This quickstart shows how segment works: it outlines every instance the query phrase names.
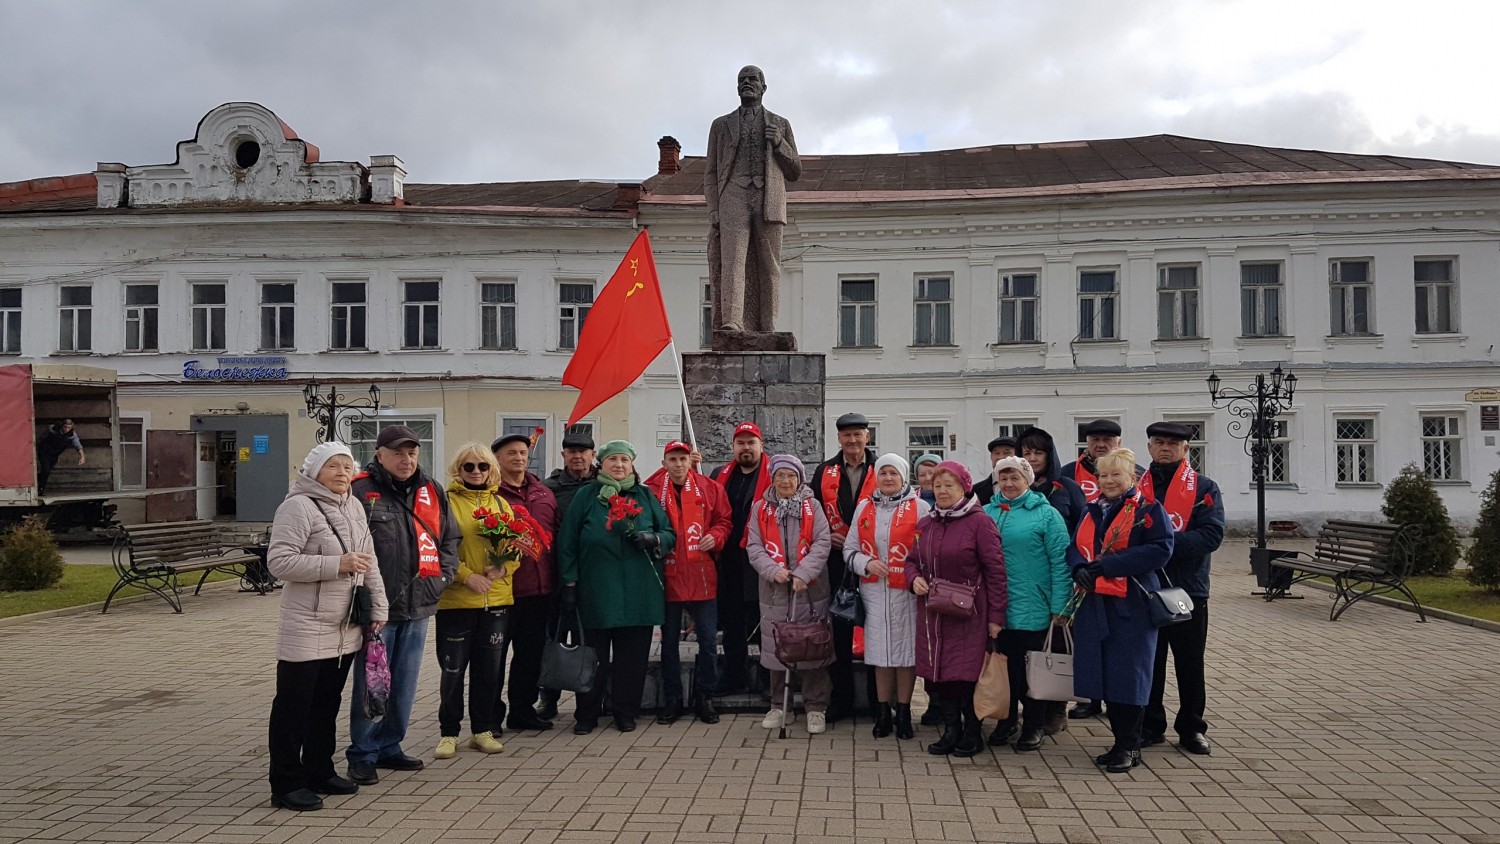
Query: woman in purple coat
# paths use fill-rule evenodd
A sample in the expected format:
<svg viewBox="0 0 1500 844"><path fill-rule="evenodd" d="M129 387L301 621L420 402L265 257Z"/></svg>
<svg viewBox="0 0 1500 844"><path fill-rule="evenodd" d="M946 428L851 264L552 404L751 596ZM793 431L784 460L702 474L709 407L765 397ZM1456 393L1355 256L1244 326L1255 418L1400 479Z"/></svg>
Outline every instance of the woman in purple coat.
<svg viewBox="0 0 1500 844"><path fill-rule="evenodd" d="M1096 461L1101 495L1089 508L1068 551L1068 562L1076 584L1088 592L1075 619L1074 693L1079 697L1105 700L1114 738L1113 748L1095 759L1111 773L1124 773L1140 763L1140 729L1151 689L1157 637L1144 592L1159 589L1157 571L1167 563L1173 549L1173 531L1161 505L1143 499L1135 488L1135 456L1129 449L1117 449Z"/></svg>
<svg viewBox="0 0 1500 844"><path fill-rule="evenodd" d="M917 599L917 672L942 715L943 735L927 749L933 755L975 756L983 747L979 720L974 713L973 692L982 669L989 640L999 635L1006 617L1006 579L1000 536L994 520L987 516L972 492L973 484L968 470L956 461L941 462L933 475L934 510L919 522L917 543L910 562L915 572L910 585ZM976 587L972 614L964 618L928 611L928 596L935 580Z"/></svg>

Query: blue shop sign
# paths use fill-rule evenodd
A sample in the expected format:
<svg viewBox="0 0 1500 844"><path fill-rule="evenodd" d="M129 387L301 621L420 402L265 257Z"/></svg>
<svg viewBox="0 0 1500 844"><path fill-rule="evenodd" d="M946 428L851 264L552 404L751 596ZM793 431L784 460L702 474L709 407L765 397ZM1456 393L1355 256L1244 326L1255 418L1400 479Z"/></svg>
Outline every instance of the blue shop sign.
<svg viewBox="0 0 1500 844"><path fill-rule="evenodd" d="M183 378L192 381L261 381L284 380L288 378L287 361L285 357L252 357L217 357L215 368L206 368L196 359L186 361L183 366Z"/></svg>

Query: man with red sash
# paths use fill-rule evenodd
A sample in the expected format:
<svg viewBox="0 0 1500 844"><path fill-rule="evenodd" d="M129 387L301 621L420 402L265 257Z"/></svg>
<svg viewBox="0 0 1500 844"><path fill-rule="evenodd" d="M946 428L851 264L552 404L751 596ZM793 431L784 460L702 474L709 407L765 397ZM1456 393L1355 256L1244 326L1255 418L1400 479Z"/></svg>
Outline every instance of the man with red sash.
<svg viewBox="0 0 1500 844"><path fill-rule="evenodd" d="M1096 419L1085 426L1083 432L1087 448L1077 460L1063 467L1061 475L1073 479L1081 488L1087 501L1091 503L1098 499L1099 493L1095 462L1099 458L1120 447L1122 430L1118 423L1109 419ZM1136 472L1138 477L1144 474L1145 469L1137 465Z"/></svg>
<svg viewBox="0 0 1500 844"><path fill-rule="evenodd" d="M716 684L718 578L715 557L723 549L732 529L730 501L722 486L692 469L692 446L676 440L664 446L664 466L645 482L665 509L678 540L665 562L665 615L661 630L661 665L664 703L656 723L673 724L683 711L683 692L680 671L680 646L683 612L691 616L699 645L695 666L693 696L695 717L710 725L720 721L710 699Z"/></svg>
<svg viewBox="0 0 1500 844"><path fill-rule="evenodd" d="M809 483L828 520L834 549L842 549L859 503L869 499L876 489L875 451L869 448L869 422L863 414L851 411L835 420L841 452L820 464ZM835 723L851 713L854 705L853 662L853 626L835 617L832 623L836 658L830 670L833 687L827 718L829 723ZM847 568L843 554L837 551L829 556L827 571L831 588L837 588L844 580ZM867 672L867 686L872 707L875 700L873 672Z"/></svg>
<svg viewBox="0 0 1500 844"><path fill-rule="evenodd" d="M1164 570L1169 583L1185 590L1194 600L1192 620L1159 629L1151 695L1144 717L1142 745L1164 743L1167 724L1163 700L1168 649L1173 655L1180 702L1174 724L1181 748L1195 754L1208 755L1212 749L1205 735L1208 727L1204 718L1206 702L1205 657L1208 628L1209 587L1211 555L1223 542L1226 515L1217 483L1195 471L1187 459L1192 431L1188 426L1173 422L1156 422L1146 429L1152 462L1148 473L1140 479L1138 487L1143 498L1161 503L1176 532L1172 555Z"/></svg>
<svg viewBox="0 0 1500 844"><path fill-rule="evenodd" d="M365 508L382 578L388 583L389 621L381 633L389 662L391 690L385 716L377 722L364 717L362 695L365 684L362 659L356 661L355 691L351 701L350 746L346 752L349 778L362 786L378 782L377 768L411 771L423 768L423 760L405 754L402 748L416 691L429 621L436 611L439 597L456 576L461 535L442 486L419 469L420 437L408 426L396 425L382 429L377 438L375 459L353 480L352 493Z"/></svg>
<svg viewBox="0 0 1500 844"><path fill-rule="evenodd" d="M718 697L749 691L749 640L759 620L758 578L750 564L745 546L747 527L756 506L770 486L769 459L764 453L760 428L753 422L745 421L735 427L732 437L733 460L725 466L714 469L710 476L724 488L730 508L731 529L715 559L718 577L717 614L720 629L723 633L723 660L715 693Z"/></svg>

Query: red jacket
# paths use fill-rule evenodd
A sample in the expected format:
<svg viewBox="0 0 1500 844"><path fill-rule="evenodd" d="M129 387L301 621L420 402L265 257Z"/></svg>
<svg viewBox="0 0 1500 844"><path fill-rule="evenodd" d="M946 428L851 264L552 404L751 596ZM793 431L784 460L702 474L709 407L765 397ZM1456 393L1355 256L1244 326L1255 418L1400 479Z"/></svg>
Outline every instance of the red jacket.
<svg viewBox="0 0 1500 844"><path fill-rule="evenodd" d="M540 479L527 472L523 485L518 489L502 482L496 493L513 507L524 506L540 524L553 535L553 542L541 559L526 556L513 576L513 594L517 598L548 595L557 590L557 569L555 552L561 520L554 494Z"/></svg>
<svg viewBox="0 0 1500 844"><path fill-rule="evenodd" d="M704 535L713 537L717 546L713 552L691 551L688 546L688 530L674 521L674 525L678 538L677 545L665 568L666 576L666 602L680 602L714 600L717 596L717 576L715 557L725 545L732 528L732 515L730 502L723 486L703 474L694 472L691 477L703 496L704 508L702 530ZM647 480L646 485L660 502L665 487L671 482L665 469L660 469ZM672 509L663 506L670 514Z"/></svg>

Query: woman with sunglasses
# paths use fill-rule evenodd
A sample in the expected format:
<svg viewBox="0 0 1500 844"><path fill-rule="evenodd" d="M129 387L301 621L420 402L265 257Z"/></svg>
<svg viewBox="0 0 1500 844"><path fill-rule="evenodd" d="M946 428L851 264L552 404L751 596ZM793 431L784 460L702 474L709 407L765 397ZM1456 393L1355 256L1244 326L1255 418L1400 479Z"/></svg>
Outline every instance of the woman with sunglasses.
<svg viewBox="0 0 1500 844"><path fill-rule="evenodd" d="M498 738L502 732L497 706L500 696L508 632L508 611L513 602L511 575L520 563L519 550L506 540L494 545L484 533L487 519L508 520L514 515L510 505L495 493L502 477L489 448L476 442L462 447L449 467L448 501L454 518L460 528L459 567L453 583L441 594L436 615L436 652L441 669L439 717L441 736L434 756L439 760L454 757L465 709L465 673L469 680L470 739L467 746L485 753L498 753L504 749Z"/></svg>

